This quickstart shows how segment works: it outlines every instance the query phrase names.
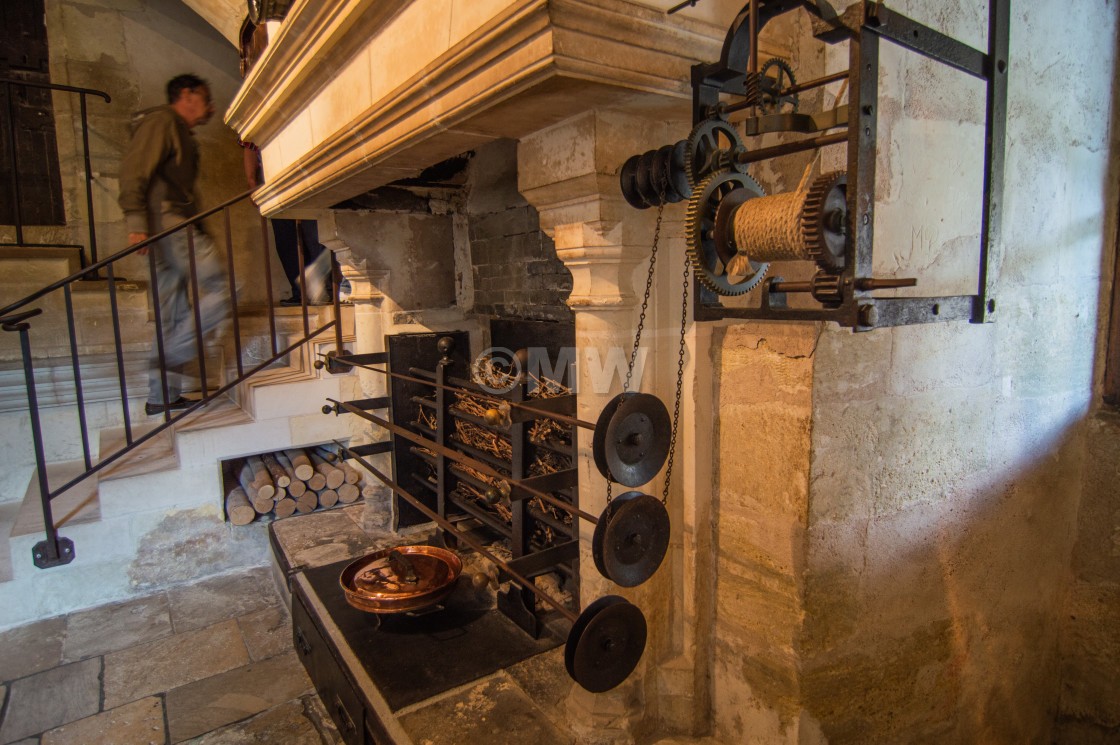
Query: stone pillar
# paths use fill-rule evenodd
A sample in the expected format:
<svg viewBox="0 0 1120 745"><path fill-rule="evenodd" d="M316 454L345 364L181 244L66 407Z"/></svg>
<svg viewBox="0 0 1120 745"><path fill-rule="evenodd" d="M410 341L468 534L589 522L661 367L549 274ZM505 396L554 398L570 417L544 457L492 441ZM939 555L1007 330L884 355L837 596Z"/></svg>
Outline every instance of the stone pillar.
<svg viewBox="0 0 1120 745"><path fill-rule="evenodd" d="M392 303L387 301L383 289L388 286L389 271L370 268L366 259L358 259L351 247L342 238L333 212L328 212L318 220L319 241L334 253L340 266L342 277L350 282L351 290L349 300L353 307L354 341L346 346L350 352L357 354L385 352L384 334L387 326L386 314L391 312ZM365 510L362 525L386 525L391 514L391 491L371 477L364 479ZM357 369L362 398L373 398L387 395L388 383L385 375L368 370ZM388 439L388 432L362 421L361 435L351 440L353 445ZM372 455L367 459L385 473L391 472L389 455Z"/></svg>
<svg viewBox="0 0 1120 745"><path fill-rule="evenodd" d="M518 151L519 190L540 213L541 228L553 239L558 256L572 274L573 288L567 304L574 310L578 361L578 417L595 422L605 404L621 391L637 325L657 212L630 208L618 190L618 170L630 155L670 143L688 131L688 123L598 110L579 115L522 139ZM710 481L706 472L697 478L689 451L695 443L690 431L696 344L707 345L690 330L689 365L672 492L668 504L672 528L672 545L663 565L649 582L627 591L598 574L590 550L594 526L581 523L581 594L583 607L606 594L622 595L643 609L650 635L641 663L628 680L608 693L592 695L575 685L568 701L570 718L586 743L627 743L652 732L694 732L708 723L708 698L704 671L697 671L695 634L696 611L708 602L697 598L695 572L706 571L695 559L695 481ZM681 231L685 204L667 206L663 218L656 279L644 327L642 349L631 389L658 394L672 414L680 323L683 246ZM595 466L591 452L592 432L579 430L580 507L596 515L606 506L606 483ZM663 476L639 489L660 499ZM705 510L711 485L704 489ZM628 490L615 484L614 495Z"/></svg>

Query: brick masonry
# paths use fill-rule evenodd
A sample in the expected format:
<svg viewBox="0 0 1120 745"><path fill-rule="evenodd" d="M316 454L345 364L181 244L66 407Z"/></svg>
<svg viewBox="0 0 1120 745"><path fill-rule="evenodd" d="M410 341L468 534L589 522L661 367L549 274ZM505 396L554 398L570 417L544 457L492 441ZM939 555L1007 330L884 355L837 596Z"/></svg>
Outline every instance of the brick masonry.
<svg viewBox="0 0 1120 745"><path fill-rule="evenodd" d="M517 191L516 142L499 141L478 150L472 160L469 181L470 194L466 203L476 312L486 315L541 320L572 320L572 313L565 302L572 289L572 275L557 257L553 242L540 228L538 212Z"/></svg>

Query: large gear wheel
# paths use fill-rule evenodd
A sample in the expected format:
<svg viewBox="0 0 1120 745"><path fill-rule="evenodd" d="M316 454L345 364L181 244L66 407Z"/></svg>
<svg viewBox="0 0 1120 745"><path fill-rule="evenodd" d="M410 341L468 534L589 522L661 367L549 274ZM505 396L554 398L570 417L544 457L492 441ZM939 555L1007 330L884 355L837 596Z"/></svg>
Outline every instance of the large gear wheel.
<svg viewBox="0 0 1120 745"><path fill-rule="evenodd" d="M698 186L707 176L720 168L722 153L732 152L744 146L738 132L732 124L720 119L708 119L695 126L687 139L687 147L685 151L685 170L694 195Z"/></svg>
<svg viewBox="0 0 1120 745"><path fill-rule="evenodd" d="M846 263L846 246L848 233L847 213L846 172L838 171L819 176L810 187L801 215L801 230L809 256L825 272L835 274L842 272Z"/></svg>
<svg viewBox="0 0 1120 745"><path fill-rule="evenodd" d="M764 114L792 113L797 111L799 99L796 93L781 96L780 92L797 84L792 68L788 62L781 58L775 57L766 61L759 70L760 79L759 84L760 88L757 101ZM783 113L782 108L788 104L791 108ZM777 70L774 75L766 75L770 70Z"/></svg>
<svg viewBox="0 0 1120 745"><path fill-rule="evenodd" d="M766 194L761 186L750 176L736 172L722 171L711 174L695 189L689 203L686 219L687 252L698 279L706 287L720 295L732 296L745 294L756 287L766 274L769 264L749 261L750 273L738 276L727 276L725 266L737 253L729 238L732 206Z"/></svg>

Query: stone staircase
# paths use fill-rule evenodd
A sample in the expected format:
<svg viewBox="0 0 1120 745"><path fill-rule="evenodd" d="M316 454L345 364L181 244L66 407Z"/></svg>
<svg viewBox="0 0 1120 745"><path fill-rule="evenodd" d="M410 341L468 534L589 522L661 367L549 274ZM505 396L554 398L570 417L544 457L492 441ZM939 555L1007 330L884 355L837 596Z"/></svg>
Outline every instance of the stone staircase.
<svg viewBox="0 0 1120 745"><path fill-rule="evenodd" d="M331 375L312 366L318 352L333 348L333 334L326 332L70 489L51 504L59 534L75 542L75 559L68 565L42 570L32 564L32 547L44 538L38 481L22 447L30 448L26 431L26 401L19 362L0 346L0 425L5 425L14 451L0 457L5 472L0 487L10 489L19 477L27 487L21 504L0 500L0 629L150 592L183 582L270 562L266 521L237 528L224 521L222 461L250 454L353 437L351 417L323 416L324 398L359 398L356 375ZM32 334L48 341L35 354L51 487L58 487L82 471L81 446L68 349L56 341L62 336L34 327ZM116 452L125 440L114 349L110 324L89 308L78 324L91 454L96 463ZM134 440L163 422L143 414L150 329L145 285L134 287L118 287L118 301L134 317L123 343L132 433ZM242 310L242 342L247 370L269 356L265 309ZM212 389L235 368L229 340L209 348L207 368ZM275 309L280 348L303 336L300 308ZM74 293L76 303L102 303L106 288L89 287ZM344 338L352 348L353 312L343 306ZM313 307L312 329L329 320L330 307ZM69 259L52 257L63 264L51 270L65 276Z"/></svg>

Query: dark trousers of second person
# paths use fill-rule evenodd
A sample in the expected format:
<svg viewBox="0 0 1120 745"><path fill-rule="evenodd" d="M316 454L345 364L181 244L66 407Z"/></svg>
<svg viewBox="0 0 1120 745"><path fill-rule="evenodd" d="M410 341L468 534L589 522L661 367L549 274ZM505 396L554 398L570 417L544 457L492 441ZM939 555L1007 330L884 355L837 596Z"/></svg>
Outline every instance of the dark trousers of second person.
<svg viewBox="0 0 1120 745"><path fill-rule="evenodd" d="M301 304L299 248L300 243L298 236L302 236L304 268L306 272L310 272L312 264L321 254L325 248L319 243L316 220L272 219L271 223L276 245L276 250L279 257L286 277L291 287L291 297L282 302L287 305L297 305ZM309 284L309 303L321 302L322 298L316 297L314 289ZM308 273L304 278L312 276Z"/></svg>

